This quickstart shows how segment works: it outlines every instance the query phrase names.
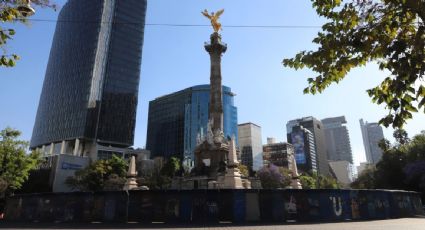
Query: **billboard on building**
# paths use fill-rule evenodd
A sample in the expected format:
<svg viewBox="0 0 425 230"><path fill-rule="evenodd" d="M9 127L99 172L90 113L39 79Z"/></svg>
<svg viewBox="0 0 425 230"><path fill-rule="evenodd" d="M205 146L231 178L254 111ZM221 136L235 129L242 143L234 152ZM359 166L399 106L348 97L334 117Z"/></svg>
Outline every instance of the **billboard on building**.
<svg viewBox="0 0 425 230"><path fill-rule="evenodd" d="M302 131L301 130L299 131L293 131L291 134L292 143L294 147L294 151L296 163L299 164L306 164L306 159L304 141L304 136Z"/></svg>

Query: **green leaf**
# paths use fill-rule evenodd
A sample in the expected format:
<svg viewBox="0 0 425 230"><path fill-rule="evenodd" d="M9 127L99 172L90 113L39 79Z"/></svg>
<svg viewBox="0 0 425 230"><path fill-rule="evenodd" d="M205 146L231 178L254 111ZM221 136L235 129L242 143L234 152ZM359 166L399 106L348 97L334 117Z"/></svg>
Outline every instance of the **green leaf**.
<svg viewBox="0 0 425 230"><path fill-rule="evenodd" d="M9 59L8 64L9 67L11 67L15 66L16 63L13 59Z"/></svg>
<svg viewBox="0 0 425 230"><path fill-rule="evenodd" d="M393 76L385 78L379 86L367 91L373 102L379 104L384 104L386 108L393 117L384 117L381 121L387 126L391 125L399 127L412 117L412 112L418 112L418 108L414 106L417 102L420 109L424 104L425 90L419 77L423 77L423 63L425 63L425 57L423 53L425 49L425 28L420 26L414 26L418 15L425 15L425 5L420 1L409 0L405 1L373 1L372 5L365 1L354 1L324 0L312 0L313 6L318 14L326 19L322 29L312 41L318 45L317 49L309 51L302 51L296 54L294 58L283 60L284 66L296 69L307 67L319 74L317 78L308 78L308 87L302 92L314 94L322 92L333 83L338 83L345 78L351 69L364 65L368 62L378 62L380 70L389 72ZM414 86L418 83L422 84L416 93Z"/></svg>

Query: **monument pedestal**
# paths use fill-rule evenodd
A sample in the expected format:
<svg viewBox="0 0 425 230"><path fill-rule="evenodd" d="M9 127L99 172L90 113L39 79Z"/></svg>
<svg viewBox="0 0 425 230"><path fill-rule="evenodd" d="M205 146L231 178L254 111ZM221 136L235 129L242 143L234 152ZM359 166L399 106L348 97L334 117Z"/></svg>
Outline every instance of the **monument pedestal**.
<svg viewBox="0 0 425 230"><path fill-rule="evenodd" d="M195 150L195 165L197 174L201 175L205 175L209 177L209 178L213 178L217 177L217 174L225 171L227 156L229 149L228 145L225 143L209 143L208 141L204 141L203 143L198 146Z"/></svg>
<svg viewBox="0 0 425 230"><path fill-rule="evenodd" d="M136 181L136 178L128 178L125 184L123 189L126 190L130 190L138 188L138 185Z"/></svg>
<svg viewBox="0 0 425 230"><path fill-rule="evenodd" d="M238 168L234 167L236 168L228 168L224 177L224 182L223 187L226 189L244 189L243 180L241 179L241 175Z"/></svg>

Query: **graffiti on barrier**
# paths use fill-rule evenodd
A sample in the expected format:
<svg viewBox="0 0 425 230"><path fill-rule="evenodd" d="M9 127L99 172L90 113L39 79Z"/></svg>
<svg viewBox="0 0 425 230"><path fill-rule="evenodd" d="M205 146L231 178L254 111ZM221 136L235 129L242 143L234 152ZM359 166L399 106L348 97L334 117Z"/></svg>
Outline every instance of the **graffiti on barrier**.
<svg viewBox="0 0 425 230"><path fill-rule="evenodd" d="M292 214L296 214L297 212L297 208L296 201L293 195L291 195L289 200L290 201L285 203L285 211L286 209L287 213Z"/></svg>
<svg viewBox="0 0 425 230"><path fill-rule="evenodd" d="M342 215L342 201L341 197L330 196L332 197L328 198L332 201L333 209L335 215L339 217Z"/></svg>
<svg viewBox="0 0 425 230"><path fill-rule="evenodd" d="M283 190L211 191L207 190L189 191L159 191L130 191L128 197L121 192L95 193L76 193L17 195L8 198L5 209L4 217L6 221L33 222L73 222L96 221L127 221L152 222L159 221L184 223L210 221L214 222L225 221L237 222L246 221L311 221L334 220L343 221L347 219L381 219L423 215L422 204L418 193L408 192L376 190L324 190L320 191L302 190ZM236 197L240 200L235 203Z"/></svg>

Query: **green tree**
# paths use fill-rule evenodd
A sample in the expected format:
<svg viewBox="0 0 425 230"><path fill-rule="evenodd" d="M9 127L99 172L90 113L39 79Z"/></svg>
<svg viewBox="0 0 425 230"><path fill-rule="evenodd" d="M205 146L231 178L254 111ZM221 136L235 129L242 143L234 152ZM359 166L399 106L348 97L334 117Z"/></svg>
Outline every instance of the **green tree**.
<svg viewBox="0 0 425 230"><path fill-rule="evenodd" d="M282 182L281 183L283 188L289 187L291 185L292 177L293 177L292 175L292 171L287 168L283 167L278 167L279 171L283 176Z"/></svg>
<svg viewBox="0 0 425 230"><path fill-rule="evenodd" d="M165 176L167 176L171 178L175 176L177 172L179 172L181 168L181 163L178 157L171 157L164 165L162 169L161 170L161 174Z"/></svg>
<svg viewBox="0 0 425 230"><path fill-rule="evenodd" d="M375 175L376 169L375 167L371 167L365 169L359 174L357 179L353 182L351 184L351 188L358 189L374 189L376 188L375 183L376 185L376 180Z"/></svg>
<svg viewBox="0 0 425 230"><path fill-rule="evenodd" d="M34 0L30 1L26 0L0 0L0 22L4 23L7 22L18 22L27 23L27 17L32 16L23 12L20 8L25 2L32 3L32 5L43 7L49 7L54 9L57 7L53 4L51 4L49 0ZM19 60L19 56L15 54L8 54L6 51L5 46L9 40L11 40L15 34L15 30L10 28L4 28L0 25L0 49L3 49L3 53L0 56L0 67L4 66L5 67L11 67L15 66L17 60Z"/></svg>
<svg viewBox="0 0 425 230"><path fill-rule="evenodd" d="M257 172L257 176L258 176L261 182L262 187L265 189L269 189L284 188L289 186L291 182L291 177L289 173L289 170L285 170L284 168L275 166L276 165L270 164L268 165L263 167Z"/></svg>
<svg viewBox="0 0 425 230"><path fill-rule="evenodd" d="M39 153L35 152L31 152L30 154L27 154L28 142L24 141L18 139L22 132L11 128L6 128L0 132L0 184L3 184L0 187L0 196L10 193L17 189L21 188L22 185L28 178L30 170L35 169L40 161Z"/></svg>
<svg viewBox="0 0 425 230"><path fill-rule="evenodd" d="M335 189L340 187L340 186L335 178L328 176L326 176L320 175L315 172L311 172L309 173L302 173L300 177L300 182L303 188L306 189L318 189L316 188L325 189Z"/></svg>
<svg viewBox="0 0 425 230"><path fill-rule="evenodd" d="M381 150L386 151L389 149L390 149L391 145L390 141L384 138L385 139L381 139L378 143L378 146Z"/></svg>
<svg viewBox="0 0 425 230"><path fill-rule="evenodd" d="M317 180L311 176L307 174L302 174L299 176L300 182L301 184L303 189L316 189L317 187Z"/></svg>
<svg viewBox="0 0 425 230"><path fill-rule="evenodd" d="M408 136L408 133L403 129L397 129L393 132L393 136L398 144L401 145L407 144L410 140Z"/></svg>
<svg viewBox="0 0 425 230"><path fill-rule="evenodd" d="M338 182L335 178L329 176L325 176L319 175L319 183L320 187L318 188L325 189L336 189L340 188L340 184Z"/></svg>
<svg viewBox="0 0 425 230"><path fill-rule="evenodd" d="M151 175L147 175L140 179L142 179L143 180L139 180L143 183L140 185L145 185L149 187L150 190L161 189L165 189L169 188L171 184L172 178L161 174L160 172L156 171L154 171Z"/></svg>
<svg viewBox="0 0 425 230"><path fill-rule="evenodd" d="M425 200L425 134L422 133L415 136L409 141L398 141L391 146L387 145L383 152L381 160L376 164L376 168L370 168L361 173L357 179L352 184L352 188L379 189L388 189L411 190L421 192L423 196ZM395 130L394 135L396 136L399 131ZM400 136L407 137L407 133L406 133Z"/></svg>
<svg viewBox="0 0 425 230"><path fill-rule="evenodd" d="M180 173L184 174L184 170L179 159L175 157L171 157L164 165L155 164L153 169L150 173L142 175L137 179L139 185L143 185L148 187L152 190L159 189L168 189L171 185L172 179L176 174Z"/></svg>
<svg viewBox="0 0 425 230"><path fill-rule="evenodd" d="M85 168L80 170L76 171L74 176L66 178L66 184L71 188L75 190L86 191L118 190L123 188L125 181L126 173L128 168L128 164L123 158L113 155L111 159L105 160L99 160L91 164Z"/></svg>
<svg viewBox="0 0 425 230"><path fill-rule="evenodd" d="M313 43L319 44L317 50L300 52L292 58L282 60L284 65L296 69L307 67L318 73L316 77L308 79L309 86L304 89L304 93L320 93L332 83L337 83L343 79L351 69L364 65L369 62L378 62L380 70L386 70L392 74L384 79L378 86L367 91L373 102L379 104L384 104L389 113L381 119L380 123L387 127L391 125L395 128L401 128L406 121L411 118L413 112L418 112L422 107L425 114L425 87L422 83L425 70L425 0L348 0L344 3L340 0L311 0L318 15L327 19L317 37L313 39Z"/></svg>
<svg viewBox="0 0 425 230"><path fill-rule="evenodd" d="M249 172L248 167L242 164L240 164L239 163L238 168L240 172L243 177L247 177L249 176Z"/></svg>

